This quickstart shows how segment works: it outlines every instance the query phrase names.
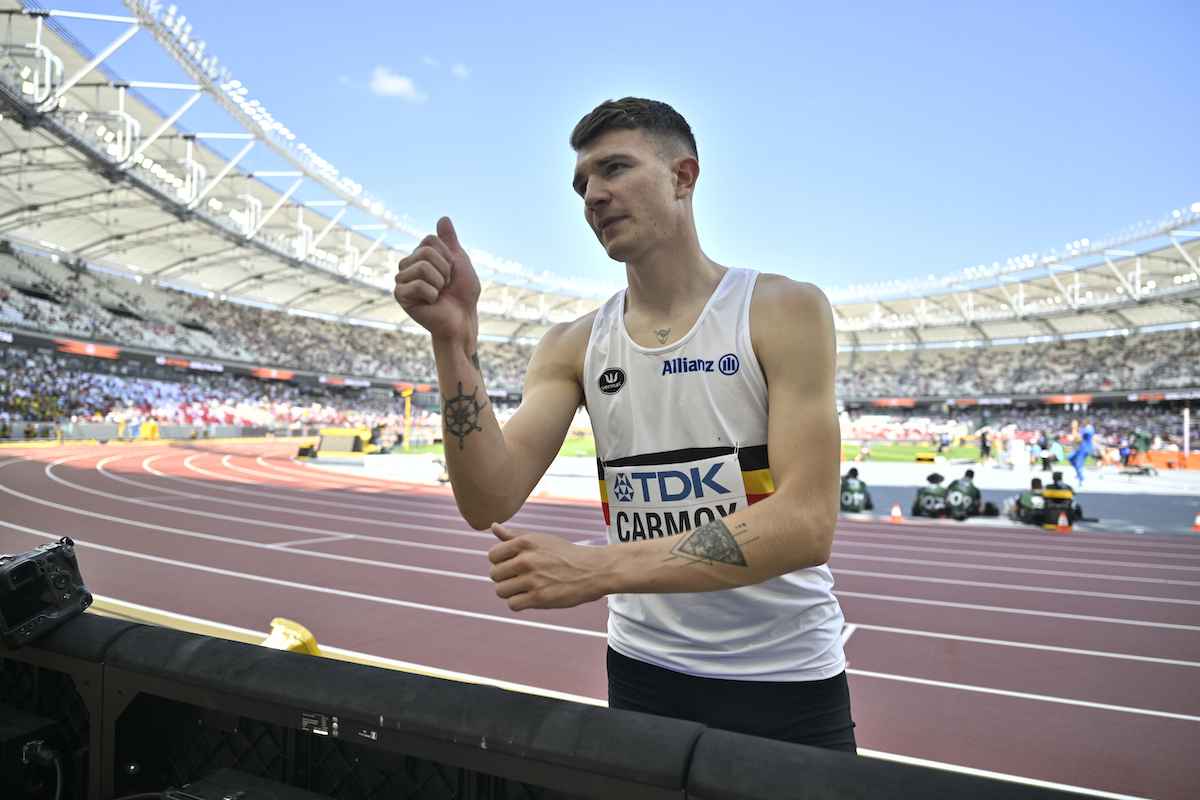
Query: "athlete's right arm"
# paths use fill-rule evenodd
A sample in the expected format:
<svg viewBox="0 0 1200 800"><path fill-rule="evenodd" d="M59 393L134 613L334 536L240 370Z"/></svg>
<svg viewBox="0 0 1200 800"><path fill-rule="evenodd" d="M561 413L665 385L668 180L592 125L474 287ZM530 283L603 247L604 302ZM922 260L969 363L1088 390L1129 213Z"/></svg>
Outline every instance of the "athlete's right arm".
<svg viewBox="0 0 1200 800"><path fill-rule="evenodd" d="M426 237L414 252L399 263L394 296L409 315L431 333L442 401L446 465L458 508L471 527L481 530L510 518L520 508L557 453L583 396L578 377L582 362L580 331L587 333L579 323L555 326L542 338L527 369L522 405L502 432L487 396L477 352L479 280L448 219L438 222L438 235Z"/></svg>

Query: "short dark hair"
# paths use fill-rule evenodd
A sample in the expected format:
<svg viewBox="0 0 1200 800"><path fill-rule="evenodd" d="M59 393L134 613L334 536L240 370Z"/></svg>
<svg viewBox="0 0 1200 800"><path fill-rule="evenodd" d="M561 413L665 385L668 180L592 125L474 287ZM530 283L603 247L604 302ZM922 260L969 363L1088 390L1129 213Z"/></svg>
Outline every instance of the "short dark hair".
<svg viewBox="0 0 1200 800"><path fill-rule="evenodd" d="M637 97L626 97L619 100L607 100L588 113L577 124L570 135L570 145L577 152L602 134L614 130L643 130L654 136L676 140L687 147L692 156L698 158L698 151L694 135L686 119L667 103Z"/></svg>
<svg viewBox="0 0 1200 800"><path fill-rule="evenodd" d="M969 479L973 479L975 474L972 469L967 469L964 474L964 478Z"/></svg>
<svg viewBox="0 0 1200 800"><path fill-rule="evenodd" d="M1033 478L1031 481L1031 489L1036 491L1043 488L1042 482L1040 478Z"/></svg>
<svg viewBox="0 0 1200 800"><path fill-rule="evenodd" d="M857 479L859 473L857 469L853 467L848 470L847 477Z"/></svg>

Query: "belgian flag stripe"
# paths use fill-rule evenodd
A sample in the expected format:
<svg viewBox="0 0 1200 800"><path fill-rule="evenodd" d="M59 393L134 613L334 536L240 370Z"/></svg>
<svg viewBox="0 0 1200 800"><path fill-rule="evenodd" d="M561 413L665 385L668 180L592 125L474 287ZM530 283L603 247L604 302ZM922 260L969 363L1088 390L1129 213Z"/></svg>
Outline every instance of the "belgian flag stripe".
<svg viewBox="0 0 1200 800"><path fill-rule="evenodd" d="M743 469L742 475L747 495L768 495L774 492L775 488L772 476L769 469L759 469L747 471Z"/></svg>

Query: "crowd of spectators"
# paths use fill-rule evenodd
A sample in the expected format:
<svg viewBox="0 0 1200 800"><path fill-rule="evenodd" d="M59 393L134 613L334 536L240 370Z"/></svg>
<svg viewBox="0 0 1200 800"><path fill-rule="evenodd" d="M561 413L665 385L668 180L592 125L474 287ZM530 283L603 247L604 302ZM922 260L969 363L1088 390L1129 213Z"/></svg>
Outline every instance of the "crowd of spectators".
<svg viewBox="0 0 1200 800"><path fill-rule="evenodd" d="M262 428L280 433L307 431L324 426L377 427L398 431L403 427L404 402L398 397L381 397L361 389L306 386L225 374L188 374L185 380L165 380L132 375L133 364L118 362L85 362L42 351L31 351L15 347L0 347L0 438L21 437L28 422L52 422L64 427L81 422L138 424L146 420L207 430L213 425ZM419 428L440 427L440 416L417 407L413 424Z"/></svg>
<svg viewBox="0 0 1200 800"><path fill-rule="evenodd" d="M839 360L838 393L842 398L915 397L970 397L1045 393L1188 388L1200 386L1200 330L1192 329L1167 333L1109 337L1014 346L842 353Z"/></svg>
<svg viewBox="0 0 1200 800"><path fill-rule="evenodd" d="M189 294L88 269L71 269L51 259L22 252L0 252L0 324L179 354L327 374L435 383L436 374L428 338L416 334L325 320ZM1190 330L1012 346L841 353L837 392L844 401L885 397L979 397L1030 394L1200 387L1200 330ZM146 381L135 376L100 375L58 365L15 366L11 360L0 408L11 417L32 418L161 413L163 419L185 423L228 417L254 424L326 423L360 414L386 417L394 412L365 397L327 397L286 384L265 384L225 375L192 375L187 383ZM489 391L519 392L533 346L512 342L480 342L479 356ZM1059 415L1042 407L1021 411L1007 406L1008 424L1022 430L1052 430L1060 427ZM891 422L887 437L912 438L910 421ZM1129 420L1110 418L1113 425L1126 430Z"/></svg>
<svg viewBox="0 0 1200 800"><path fill-rule="evenodd" d="M21 254L0 254L0 321L49 332L175 352L186 355L237 360L254 364L329 374L373 377L431 383L436 374L428 338L417 334L336 322L197 296L159 287L154 288L90 271L71 270L49 260ZM478 354L489 390L520 391L532 347L528 344L482 342Z"/></svg>

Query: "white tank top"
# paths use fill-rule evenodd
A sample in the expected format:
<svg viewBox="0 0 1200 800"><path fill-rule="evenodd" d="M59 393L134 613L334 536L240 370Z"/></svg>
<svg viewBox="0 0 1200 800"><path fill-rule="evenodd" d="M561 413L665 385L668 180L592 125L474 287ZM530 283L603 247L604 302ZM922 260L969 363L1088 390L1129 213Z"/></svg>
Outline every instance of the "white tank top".
<svg viewBox="0 0 1200 800"><path fill-rule="evenodd" d="M624 326L625 291L618 292L596 313L584 362L585 398L595 436L601 499L610 545L680 534L761 500L775 491L767 457L767 385L751 344L749 318L756 271L732 268L727 271L691 329L679 340L663 347L649 348L633 343ZM841 638L844 621L828 566L792 572L752 586L702 593L610 594L608 638L611 648L631 658L694 676L745 680L796 681L825 679L845 669Z"/></svg>

